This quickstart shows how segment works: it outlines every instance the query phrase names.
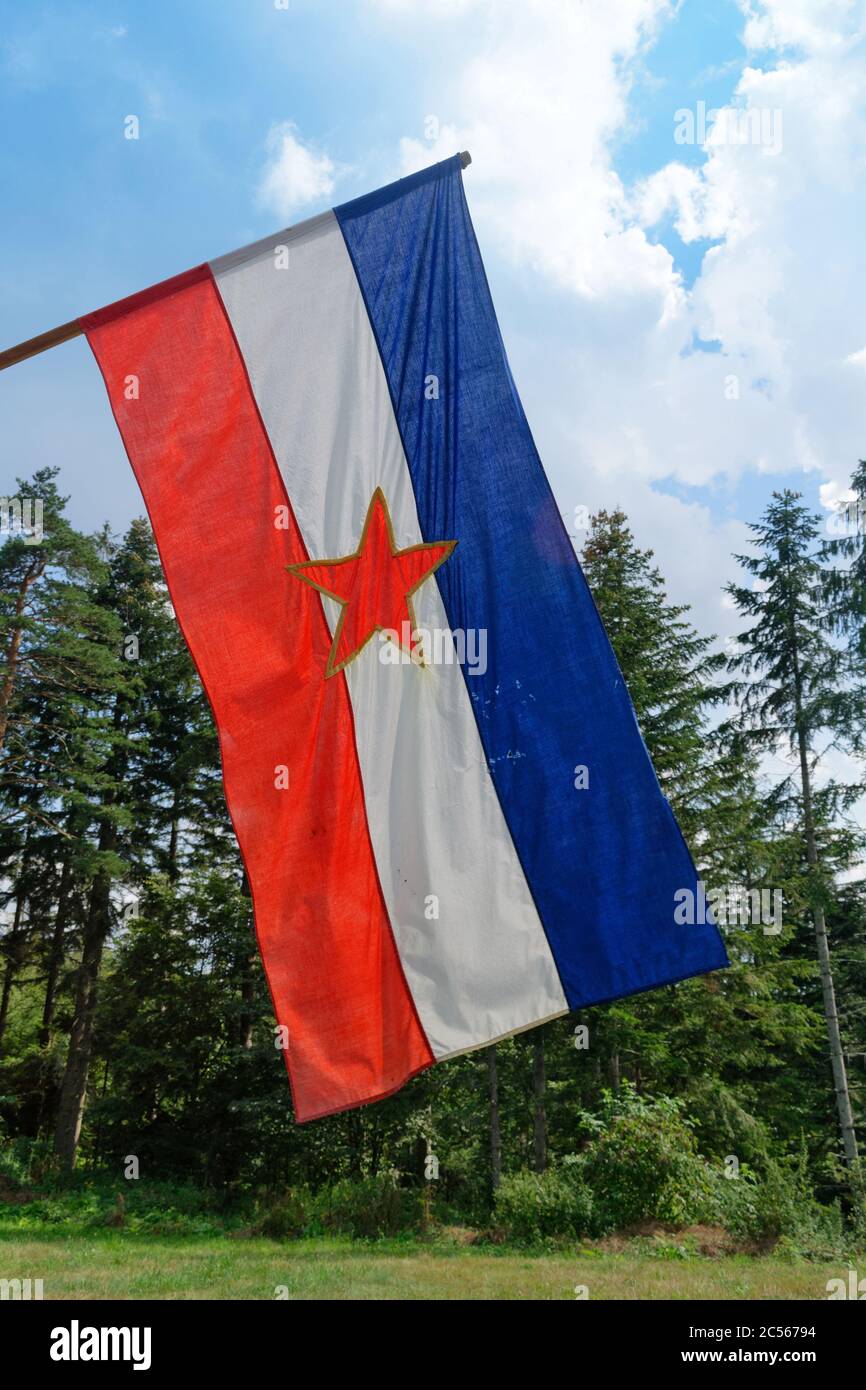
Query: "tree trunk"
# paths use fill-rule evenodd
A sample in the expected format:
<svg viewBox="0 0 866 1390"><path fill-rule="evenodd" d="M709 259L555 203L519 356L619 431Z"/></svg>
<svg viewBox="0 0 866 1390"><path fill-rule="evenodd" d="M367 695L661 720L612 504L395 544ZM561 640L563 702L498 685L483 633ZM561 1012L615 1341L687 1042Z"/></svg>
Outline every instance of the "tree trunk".
<svg viewBox="0 0 866 1390"><path fill-rule="evenodd" d="M858 1148L837 1009L828 940L823 906L816 902L812 908L822 991L837 1109L846 1162L852 1178L859 1183L860 1177ZM805 731L801 723L798 732L798 740L804 814L804 823L807 859L813 884L817 884L818 859L812 800L811 780Z"/></svg>
<svg viewBox="0 0 866 1390"><path fill-rule="evenodd" d="M501 1181L501 1136L496 1048L494 1044L487 1049L487 1059L490 1105L490 1159L491 1187L494 1195Z"/></svg>
<svg viewBox="0 0 866 1390"><path fill-rule="evenodd" d="M540 1175L547 1169L547 1138L545 1104L546 1077L545 1072L545 1047L543 1033L537 1029L534 1039L533 1056L534 1129L534 1171Z"/></svg>
<svg viewBox="0 0 866 1390"><path fill-rule="evenodd" d="M621 1085L621 1076L620 1055L617 1047L610 1055L609 1065L611 1084L614 1091L619 1092Z"/></svg>
<svg viewBox="0 0 866 1390"><path fill-rule="evenodd" d="M74 1014L55 1127L54 1148L62 1166L71 1171L75 1166L86 1099L97 998L97 988L104 946L111 927L111 874L102 866L94 876L83 934L81 962L77 973ZM103 798L103 809L114 807L117 801L117 786L123 779L127 765L126 753L117 751L106 767L112 782ZM105 817L101 822L97 850L103 855L115 852L118 842L118 827L113 818ZM126 706L122 696L115 701L112 724L118 734L124 727Z"/></svg>
<svg viewBox="0 0 866 1390"><path fill-rule="evenodd" d="M59 977L63 961L65 936L72 900L72 873L71 854L67 853L63 861L54 926L49 954L42 1019L39 1035L39 1043L43 1048L50 1046L53 1034L53 1021Z"/></svg>
<svg viewBox="0 0 866 1390"><path fill-rule="evenodd" d="M72 1170L75 1165L86 1098L88 1076L92 1047L98 981L104 945L110 928L110 876L100 872L93 881L84 933L82 958L77 976L74 1018L70 1035L68 1055L61 1090L55 1132L55 1150L65 1168ZM99 847L101 851L113 849L116 842L116 831L112 823L104 822L100 835Z"/></svg>
<svg viewBox="0 0 866 1390"><path fill-rule="evenodd" d="M180 801L180 788L175 788L172 805L170 824L170 833L168 851L168 876L172 881L176 881L179 875L178 855L179 845Z"/></svg>
<svg viewBox="0 0 866 1390"><path fill-rule="evenodd" d="M98 1167L102 1154L102 1113L100 1113L94 1138L94 1166ZM110 1065L108 1059L105 1059L102 1084L100 1092L100 1099L104 1099L107 1092L108 1086Z"/></svg>

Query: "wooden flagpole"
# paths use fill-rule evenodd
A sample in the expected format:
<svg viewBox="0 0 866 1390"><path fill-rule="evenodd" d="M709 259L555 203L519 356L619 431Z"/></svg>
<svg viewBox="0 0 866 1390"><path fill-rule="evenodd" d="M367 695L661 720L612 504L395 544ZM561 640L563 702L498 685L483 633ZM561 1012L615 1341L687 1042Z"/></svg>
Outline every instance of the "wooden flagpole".
<svg viewBox="0 0 866 1390"><path fill-rule="evenodd" d="M53 347L82 335L79 320L75 319L0 352L0 371L48 350ZM464 169L472 162L468 151L461 151L460 156L461 164Z"/></svg>
<svg viewBox="0 0 866 1390"><path fill-rule="evenodd" d="M28 358L39 354L61 343L81 335L82 331L78 320L73 320L18 344L13 347L0 352L0 371Z"/></svg>

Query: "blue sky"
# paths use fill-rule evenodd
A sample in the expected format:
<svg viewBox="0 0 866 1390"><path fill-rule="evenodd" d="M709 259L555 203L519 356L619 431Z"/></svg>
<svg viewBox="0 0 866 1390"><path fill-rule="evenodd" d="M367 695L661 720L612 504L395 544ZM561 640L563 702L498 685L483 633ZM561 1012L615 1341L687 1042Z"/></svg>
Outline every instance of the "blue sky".
<svg viewBox="0 0 866 1390"><path fill-rule="evenodd" d="M475 158L465 182L518 386L566 518L579 506L624 506L642 543L653 546L677 600L693 603L702 626L725 631L720 584L734 573L731 558L773 487L796 485L817 505L838 495L865 442L866 310L860 254L866 137L863 5L857 0L621 0L524 0L300 0L227 3L12 4L0 2L0 174L5 192L0 232L0 343L10 344L467 146ZM77 524L122 526L142 508L87 347L79 340L0 375L3 487L48 461L59 465ZM733 142L675 143L676 112L699 105L781 113L785 139L779 151ZM140 120L140 139L123 138L128 115Z"/></svg>

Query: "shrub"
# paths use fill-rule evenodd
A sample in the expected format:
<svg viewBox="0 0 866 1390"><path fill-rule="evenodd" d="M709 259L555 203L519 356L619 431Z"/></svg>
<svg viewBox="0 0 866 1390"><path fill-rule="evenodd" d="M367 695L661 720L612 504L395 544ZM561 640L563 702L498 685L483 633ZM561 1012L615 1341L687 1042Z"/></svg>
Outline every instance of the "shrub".
<svg viewBox="0 0 866 1390"><path fill-rule="evenodd" d="M258 1221L255 1228L259 1233L277 1239L297 1239L308 1233L315 1222L314 1203L308 1189L301 1187L291 1189L279 1195L265 1211Z"/></svg>
<svg viewBox="0 0 866 1390"><path fill-rule="evenodd" d="M532 1243L551 1238L578 1238L598 1233L591 1192L578 1173L566 1173L553 1168L542 1175L526 1172L509 1175L502 1179L495 1198L495 1220L514 1241Z"/></svg>
<svg viewBox="0 0 866 1390"><path fill-rule="evenodd" d="M368 1239L415 1230L420 1226L421 1206L420 1195L417 1191L400 1187L396 1173L388 1171L358 1180L342 1180L320 1194L318 1202L321 1221L325 1229L357 1238Z"/></svg>
<svg viewBox="0 0 866 1390"><path fill-rule="evenodd" d="M8 1220L17 1227L23 1229L37 1229L44 1226L63 1225L69 1224L78 1227L94 1227L104 1223L107 1207L98 1193L92 1191L40 1197L34 1200L11 1204L3 1209L4 1220Z"/></svg>
<svg viewBox="0 0 866 1390"><path fill-rule="evenodd" d="M811 1257L834 1256L846 1246L846 1234L839 1204L828 1206L817 1202L807 1182L803 1160L767 1161L763 1174L758 1175L744 1166L736 1179L718 1179L716 1200L719 1219L731 1235L740 1240L764 1241L779 1238L782 1248L788 1253Z"/></svg>
<svg viewBox="0 0 866 1390"><path fill-rule="evenodd" d="M682 1112L681 1102L671 1099L645 1100L628 1086L615 1096L605 1092L602 1118L584 1117L596 1133L583 1159L583 1174L592 1191L603 1226L616 1230L649 1220L682 1224L709 1219L713 1209L713 1181L708 1166L698 1153L691 1125Z"/></svg>
<svg viewBox="0 0 866 1390"><path fill-rule="evenodd" d="M825 1205L813 1201L798 1211L793 1229L788 1233L783 1233L776 1248L779 1253L806 1259L825 1260L833 1258L856 1258L857 1241L846 1228L839 1204Z"/></svg>

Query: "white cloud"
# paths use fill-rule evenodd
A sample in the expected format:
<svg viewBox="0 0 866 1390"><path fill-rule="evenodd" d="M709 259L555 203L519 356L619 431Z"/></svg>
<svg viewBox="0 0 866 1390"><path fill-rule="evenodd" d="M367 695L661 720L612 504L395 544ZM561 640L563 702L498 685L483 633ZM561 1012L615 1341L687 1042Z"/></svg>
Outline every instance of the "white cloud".
<svg viewBox="0 0 866 1390"><path fill-rule="evenodd" d="M855 501L856 495L848 486L846 481L831 480L820 485L819 492L821 504L830 511L837 511L842 504Z"/></svg>
<svg viewBox="0 0 866 1390"><path fill-rule="evenodd" d="M635 0L611 6L606 0L587 0L577 7L571 0L524 0L520 5L486 5L476 0L476 7L492 16L481 47L469 48L441 116L443 130L435 141L406 138L400 144L405 173L466 147L473 155L472 192L478 219L494 228L497 242L515 264L528 263L561 285L590 297L622 292L658 295L673 312L680 296L668 253L628 223L626 193L610 163L609 143L628 121L627 100L636 61L659 22L673 10L669 0Z"/></svg>
<svg viewBox="0 0 866 1390"><path fill-rule="evenodd" d="M330 196L333 192L337 172L335 164L327 154L318 152L302 141L296 128L290 121L272 125L267 138L268 159L259 185L259 198L262 204L281 218L287 219L299 210Z"/></svg>
<svg viewBox="0 0 866 1390"><path fill-rule="evenodd" d="M859 272L862 239L860 189L866 151L866 64L861 54L827 58L824 47L817 56L782 61L771 70L745 69L736 96L749 109L776 109L784 115L784 142L775 156L759 145L708 145L698 182L676 181L670 168L659 175L678 198L678 223L692 235L720 238L720 244L706 257L689 303L702 337L720 340L727 358L740 360L745 381L760 381L774 403L765 465L774 470L795 466L833 470L853 464L866 427L861 392L855 379L841 367L840 343L856 341L866 317L866 287Z"/></svg>
<svg viewBox="0 0 866 1390"><path fill-rule="evenodd" d="M866 27L864 0L743 0L744 36L751 53L725 109L705 133L702 163L684 162L674 138L676 112L671 107L671 158L633 188L625 186L616 169L617 142L628 138L644 56L662 24L676 22L675 7L662 1L528 0L520 5L468 0L449 32L448 63L433 86L440 130L403 137L399 155L405 172L468 147L474 157L466 187L483 250L493 269L499 310L521 393L564 513L581 503L624 506L642 543L652 545L678 599L692 600L709 627L731 620L720 602L720 584L736 572L729 552L745 547L743 522L735 518L735 486L750 471L771 475L795 470L843 480L865 447L866 409L858 366L866 319L866 281L862 275L862 189L866 167L866 55L855 39ZM685 243L706 248L695 283L688 289L656 232L671 220ZM709 487L717 498L714 514L678 499L664 480ZM547 307L544 318L528 318L533 284ZM420 12L400 20L430 38Z"/></svg>
<svg viewBox="0 0 866 1390"><path fill-rule="evenodd" d="M747 1L741 5L748 17L743 36L747 47L754 50L796 48L810 54L824 53L831 54L838 53L852 45L863 32L863 13L856 0L764 0L751 4Z"/></svg>

